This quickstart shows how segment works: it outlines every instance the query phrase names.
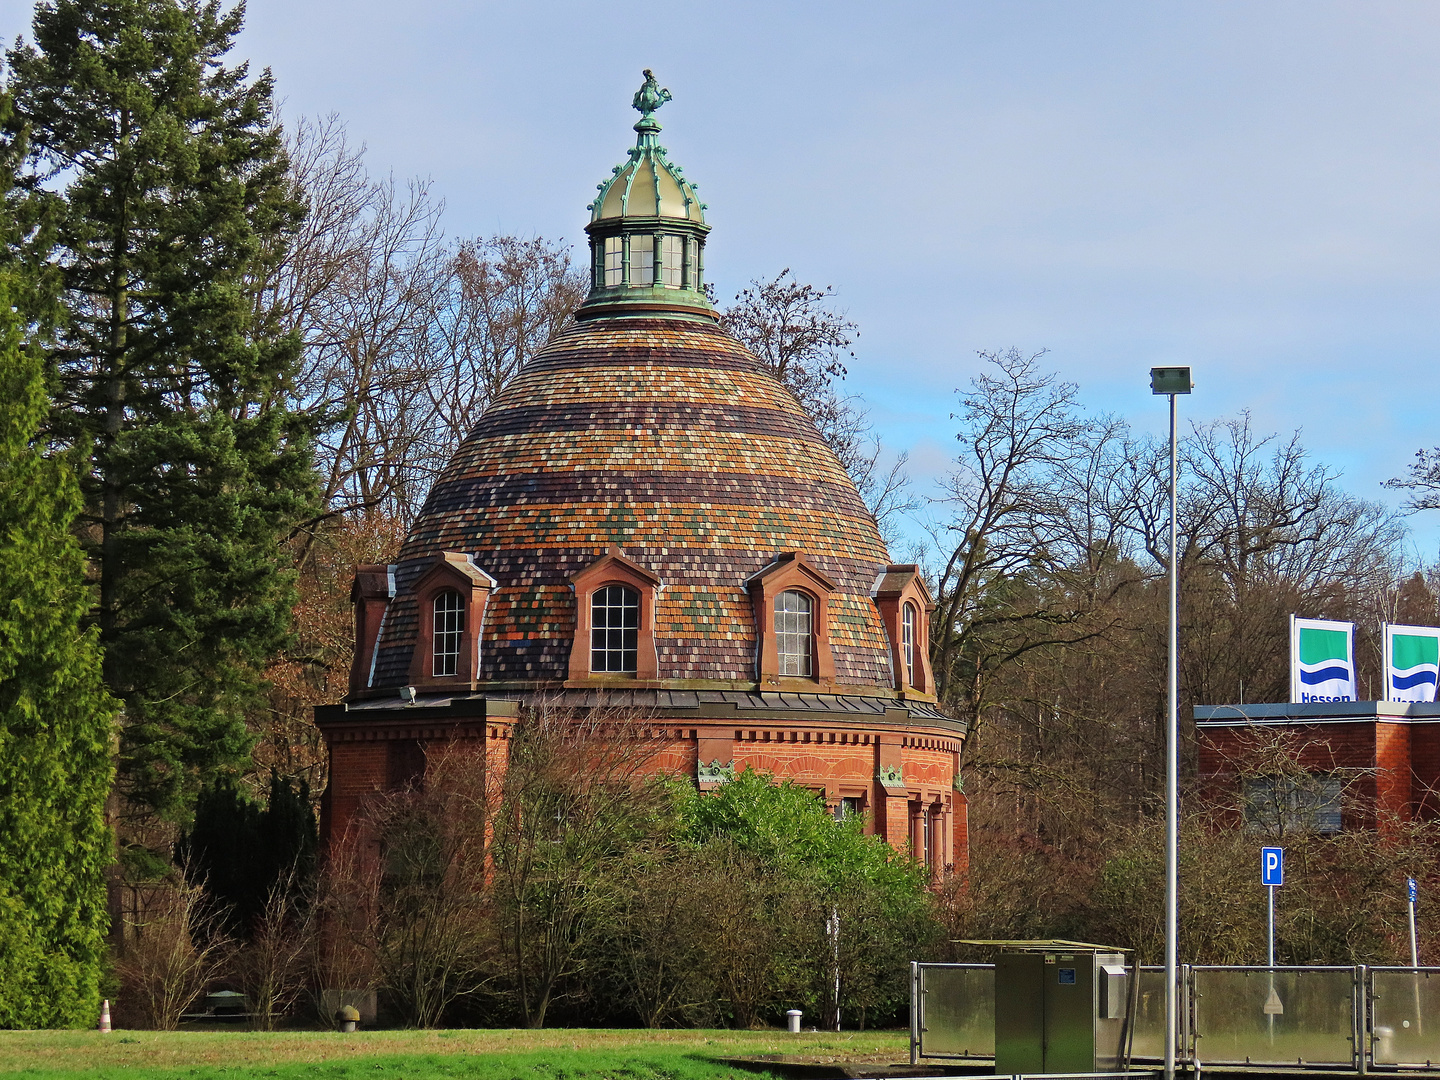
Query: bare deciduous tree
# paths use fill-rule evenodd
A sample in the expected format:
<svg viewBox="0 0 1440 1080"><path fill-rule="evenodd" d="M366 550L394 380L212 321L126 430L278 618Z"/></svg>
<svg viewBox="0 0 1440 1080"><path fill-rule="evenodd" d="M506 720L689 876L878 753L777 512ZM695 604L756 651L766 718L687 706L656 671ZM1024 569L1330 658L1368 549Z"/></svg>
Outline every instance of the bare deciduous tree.
<svg viewBox="0 0 1440 1080"><path fill-rule="evenodd" d="M568 253L540 238L497 237L459 241L448 251L440 274L435 278L429 304L427 379L428 421L419 451L419 468L433 480L497 394L566 323L589 289L586 275L572 266Z"/></svg>
<svg viewBox="0 0 1440 1080"><path fill-rule="evenodd" d="M294 392L304 406L325 418L318 454L327 516L377 509L408 523L418 511L433 478L499 388L559 329L583 295L583 285L565 250L544 240L507 237L446 242L439 224L443 209L424 182L372 178L364 167L364 148L350 145L343 124L333 116L317 122L301 121L288 140L292 186L309 210L302 231L287 250L264 263L266 278L252 284L263 315L281 330L296 333L304 347L304 361Z"/></svg>
<svg viewBox="0 0 1440 1080"><path fill-rule="evenodd" d="M331 944L327 962L359 968L350 977L370 971L409 1025L426 1028L439 1026L452 1006L480 990L493 933L487 902L486 833L490 816L484 749L477 742L435 742L425 748L424 781L371 795L352 829L331 854L325 886L327 932L340 939ZM369 965L356 965L356 953L368 954Z"/></svg>
<svg viewBox="0 0 1440 1080"><path fill-rule="evenodd" d="M194 1004L211 980L227 968L235 944L223 931L223 921L206 898L202 885L179 881L151 896L144 914L132 925L126 946L115 964L122 986L124 1008L142 1025L157 1030L176 1030L182 1014Z"/></svg>
<svg viewBox="0 0 1440 1080"><path fill-rule="evenodd" d="M850 348L859 333L857 326L829 305L835 290L796 281L787 267L770 281L752 281L721 314L722 325L773 371L815 422L821 434L846 469L887 540L894 542L896 519L919 505L909 489L906 452L885 463L884 449L858 396L840 394L835 385L847 375L846 358L854 358Z"/></svg>
<svg viewBox="0 0 1440 1080"><path fill-rule="evenodd" d="M233 969L245 994L253 1026L259 1030L273 1030L278 1020L292 1009L304 992L314 941L314 909L298 893L297 874L292 870L289 875L276 882L269 892L265 905L251 930L250 941L235 950Z"/></svg>
<svg viewBox="0 0 1440 1080"><path fill-rule="evenodd" d="M1394 579L1404 530L1397 514L1374 502L1358 499L1338 488L1334 472L1311 461L1296 432L1287 439L1255 434L1247 412L1235 419L1196 426L1182 444L1183 483L1179 517L1182 586L1191 595L1190 613L1209 622L1202 633L1192 633L1185 679L1193 700L1263 700L1284 696L1289 690L1282 657L1288 648L1287 614L1359 619L1376 636L1379 622L1365 615ZM1146 521L1145 542L1156 562L1163 567L1167 557L1158 531L1166 528L1163 516L1164 484L1156 477Z"/></svg>
<svg viewBox="0 0 1440 1080"><path fill-rule="evenodd" d="M933 533L941 560L936 577L938 607L931 623L931 657L942 697L971 719L972 737L990 701L988 684L996 671L1045 644L1078 641L1098 631L1078 625L1081 617L1124 583L1104 573L1126 556L1123 527L1137 486L1125 463L1123 430L1112 421L1087 419L1079 410L1074 387L1039 369L1042 353L1027 356L1014 349L981 355L986 365L963 399L959 434L960 452L938 504L950 514Z"/></svg>
<svg viewBox="0 0 1440 1080"><path fill-rule="evenodd" d="M492 846L496 916L516 1005L527 1027L540 1027L562 981L578 972L605 930L608 910L617 902L619 871L630 848L651 834L668 801L661 778L645 771L660 746L643 711L621 705L583 709L568 708L552 700L530 706L512 737Z"/></svg>

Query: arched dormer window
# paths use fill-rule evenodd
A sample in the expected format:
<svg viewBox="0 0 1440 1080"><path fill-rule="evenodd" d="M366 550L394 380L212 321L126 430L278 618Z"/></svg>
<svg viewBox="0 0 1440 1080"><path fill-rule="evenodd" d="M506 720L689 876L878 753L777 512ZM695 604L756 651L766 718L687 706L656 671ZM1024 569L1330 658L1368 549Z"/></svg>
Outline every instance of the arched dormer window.
<svg viewBox="0 0 1440 1080"><path fill-rule="evenodd" d="M433 625L432 632L432 677L453 677L457 673L465 627L465 607L463 598L456 590L444 590L434 597L432 608Z"/></svg>
<svg viewBox="0 0 1440 1080"><path fill-rule="evenodd" d="M917 568L914 564L894 564L886 567L877 578L871 592L883 624L890 649L890 662L897 690L904 696L918 696L933 700L934 684L928 652L928 619L934 603Z"/></svg>
<svg viewBox="0 0 1440 1080"><path fill-rule="evenodd" d="M658 655L655 640L656 608L663 585L661 580L612 545L605 554L570 578L575 594L575 629L567 675L571 685L584 685L600 678L651 680L659 678Z"/></svg>
<svg viewBox="0 0 1440 1080"><path fill-rule="evenodd" d="M594 591L591 601L591 673L609 673L635 674L637 670L640 620L640 595L637 590L620 584L611 584Z"/></svg>
<svg viewBox="0 0 1440 1080"><path fill-rule="evenodd" d="M780 676L811 678L813 673L813 601L807 594L794 590L786 590L776 600L774 614L778 667Z"/></svg>
<svg viewBox="0 0 1440 1080"><path fill-rule="evenodd" d="M902 615L902 652L906 675L906 685L915 686L914 664L917 623L917 612L914 604L908 601L903 604Z"/></svg>
<svg viewBox="0 0 1440 1080"><path fill-rule="evenodd" d="M409 682L420 687L438 681L449 686L475 681L478 677L479 653L478 632L483 626L489 595L497 583L463 552L440 552L412 584L415 606L409 609L415 630L414 644L408 676Z"/></svg>
<svg viewBox="0 0 1440 1080"><path fill-rule="evenodd" d="M828 633L828 604L836 584L809 562L802 552L792 551L779 554L775 560L746 579L746 586L751 595L756 636L756 680L762 685L780 685L789 680L812 680L823 687L834 682L835 674Z"/></svg>

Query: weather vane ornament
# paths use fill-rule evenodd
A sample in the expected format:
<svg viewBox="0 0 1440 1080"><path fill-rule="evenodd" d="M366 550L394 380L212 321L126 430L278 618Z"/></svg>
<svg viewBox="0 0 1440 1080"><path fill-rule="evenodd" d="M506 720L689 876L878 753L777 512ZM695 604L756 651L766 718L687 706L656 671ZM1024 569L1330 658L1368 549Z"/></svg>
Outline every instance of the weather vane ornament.
<svg viewBox="0 0 1440 1080"><path fill-rule="evenodd" d="M650 69L643 69L645 80L642 86L633 97L632 106L642 114L641 119L635 126L637 130L642 130L642 124L646 128L659 129L659 125L653 118L653 113L666 102L672 100L672 94L668 89L659 87L658 82Z"/></svg>

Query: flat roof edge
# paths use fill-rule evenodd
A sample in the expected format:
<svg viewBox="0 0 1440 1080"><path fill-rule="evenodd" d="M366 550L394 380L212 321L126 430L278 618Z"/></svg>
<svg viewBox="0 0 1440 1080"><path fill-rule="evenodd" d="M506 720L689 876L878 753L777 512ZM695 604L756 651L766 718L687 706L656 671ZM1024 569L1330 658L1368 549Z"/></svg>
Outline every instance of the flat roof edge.
<svg viewBox="0 0 1440 1080"><path fill-rule="evenodd" d="M1279 722L1316 723L1330 721L1429 719L1440 718L1440 702L1351 701L1345 702L1268 703L1193 706L1193 718L1198 723L1272 723Z"/></svg>

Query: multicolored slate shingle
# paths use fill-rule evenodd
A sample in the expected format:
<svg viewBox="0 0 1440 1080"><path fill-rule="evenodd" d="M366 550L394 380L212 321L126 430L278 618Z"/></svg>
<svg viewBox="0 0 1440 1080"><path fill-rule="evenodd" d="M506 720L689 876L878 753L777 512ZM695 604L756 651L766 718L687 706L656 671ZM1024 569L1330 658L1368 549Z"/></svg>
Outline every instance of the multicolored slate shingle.
<svg viewBox="0 0 1440 1080"><path fill-rule="evenodd" d="M484 681L564 680L576 618L569 578L615 545L664 582L655 617L661 679L747 683L755 679L755 627L745 580L784 551L799 550L838 585L827 612L837 683L877 689L892 687L883 629L869 591L888 561L885 545L846 472L798 403L765 366L712 320L613 315L574 323L533 360L496 400L439 478L399 557L396 598L387 616L373 686L404 684L416 633L415 602L408 589L436 553L463 551L498 582L485 617L479 674Z"/></svg>

